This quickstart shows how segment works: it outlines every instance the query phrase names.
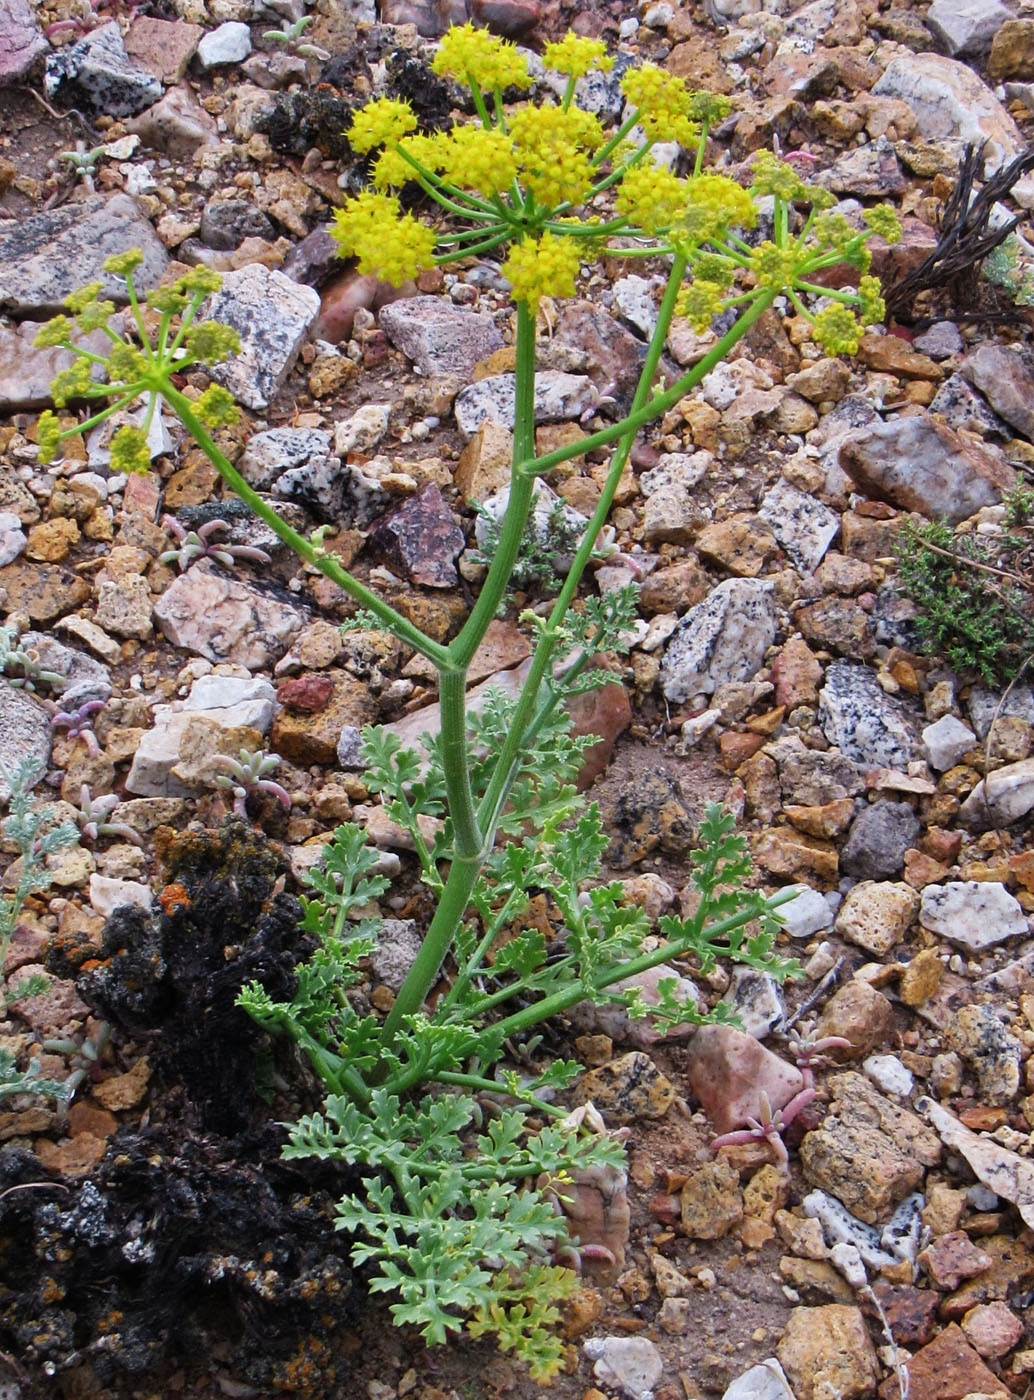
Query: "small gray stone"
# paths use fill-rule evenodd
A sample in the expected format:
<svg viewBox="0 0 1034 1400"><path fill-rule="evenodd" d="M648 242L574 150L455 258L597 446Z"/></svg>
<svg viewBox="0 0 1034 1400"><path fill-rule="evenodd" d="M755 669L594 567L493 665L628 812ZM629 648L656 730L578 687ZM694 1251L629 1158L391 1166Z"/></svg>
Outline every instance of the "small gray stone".
<svg viewBox="0 0 1034 1400"><path fill-rule="evenodd" d="M854 1215L836 1198L821 1190L813 1190L800 1202L806 1217L819 1220L827 1247L845 1243L854 1246L867 1266L878 1271L909 1258L913 1263L918 1251L918 1242L921 1225L920 1212L924 1203L923 1197L917 1194L906 1197L884 1229L864 1222Z"/></svg>
<svg viewBox="0 0 1034 1400"><path fill-rule="evenodd" d="M487 377L465 388L456 398L454 408L457 425L467 438L471 437L484 421L490 420L512 430L515 418L515 377L512 373ZM539 373L536 378L534 409L535 423L563 422L577 419L595 403L596 392L591 380L587 376L547 370Z"/></svg>
<svg viewBox="0 0 1034 1400"><path fill-rule="evenodd" d="M51 746L51 729L49 715L40 702L25 690L4 684L0 686L0 802L6 803L12 794L10 780L25 760L35 760L39 767L41 777L49 761Z"/></svg>
<svg viewBox="0 0 1034 1400"><path fill-rule="evenodd" d="M223 200L206 204L201 215L200 236L207 246L214 249L227 251L237 249L246 237L257 237L272 241L275 236L274 226L266 214L249 200Z"/></svg>
<svg viewBox="0 0 1034 1400"><path fill-rule="evenodd" d="M24 77L40 57L50 51L50 47L38 24L32 8L25 0L0 0L0 87L15 83Z"/></svg>
<svg viewBox="0 0 1034 1400"><path fill-rule="evenodd" d="M147 640L153 633L151 594L146 579L141 575L127 575L114 580L105 580L100 583L95 621L106 631L119 637Z"/></svg>
<svg viewBox="0 0 1034 1400"><path fill-rule="evenodd" d="M954 715L946 714L922 730L922 739L931 767L940 773L956 765L963 755L974 747L977 739L972 730Z"/></svg>
<svg viewBox="0 0 1034 1400"><path fill-rule="evenodd" d="M654 1388L662 1378L664 1369L661 1355L654 1343L644 1337L609 1336L602 1338L594 1338L583 1344L586 1358L595 1362L594 1370L596 1377L602 1384L616 1388L630 1400L651 1400Z"/></svg>
<svg viewBox="0 0 1034 1400"><path fill-rule="evenodd" d="M302 613L296 608L235 579L202 561L180 576L158 600L153 610L168 641L215 662L228 661L256 670L273 665L284 652L305 621Z"/></svg>
<svg viewBox="0 0 1034 1400"><path fill-rule="evenodd" d="M379 323L393 345L409 358L421 373L430 376L454 376L470 379L478 362L505 344L490 315L455 306L443 297L419 296L391 302L379 311Z"/></svg>
<svg viewBox="0 0 1034 1400"><path fill-rule="evenodd" d="M864 808L853 822L841 854L840 867L845 874L863 880L890 880L903 869L905 851L914 846L922 830L921 824L912 807L905 803L880 801Z"/></svg>
<svg viewBox="0 0 1034 1400"><path fill-rule="evenodd" d="M66 298L79 287L94 280L102 282L102 295L122 304L127 301L124 281L104 272L103 263L111 255L139 248L144 254L144 262L134 270L134 284L139 293L148 291L158 283L168 263L168 255L136 202L122 193L109 198L98 196L11 221L12 227L0 226L0 266L3 270L0 309L22 317L35 318L60 311Z"/></svg>
<svg viewBox="0 0 1034 1400"><path fill-rule="evenodd" d="M780 480L764 497L758 515L769 527L791 560L802 572L810 574L817 568L839 531L840 523L838 514L811 496L800 491L785 480Z"/></svg>
<svg viewBox="0 0 1034 1400"><path fill-rule="evenodd" d="M780 905L778 911L789 936L796 939L806 939L833 926L834 914L824 896L818 891L806 885L788 887L799 892L792 899Z"/></svg>
<svg viewBox="0 0 1034 1400"><path fill-rule="evenodd" d="M89 888L89 900L94 913L107 919L116 909L129 906L150 910L153 902L152 893L149 886L135 881L113 878L94 873L90 875Z"/></svg>
<svg viewBox="0 0 1034 1400"><path fill-rule="evenodd" d="M784 803L808 806L814 806L859 794L864 788L864 779L856 764L835 749L826 752L807 748L797 734L791 734L779 738L766 746L765 751L778 764L781 795Z"/></svg>
<svg viewBox="0 0 1034 1400"><path fill-rule="evenodd" d="M30 631L23 634L21 644L35 653L44 669L61 675L64 679L60 695L60 708L67 710L74 708L89 700L107 701L112 691L110 672L104 664L83 652L59 642L49 633Z"/></svg>
<svg viewBox="0 0 1034 1400"><path fill-rule="evenodd" d="M369 455L380 443L387 431L390 423L392 405L388 403L367 403L360 406L353 414L337 422L334 432L334 451L343 458L353 452Z"/></svg>
<svg viewBox="0 0 1034 1400"><path fill-rule="evenodd" d="M898 1097L906 1097L911 1094L914 1084L914 1076L896 1056L886 1055L872 1055L865 1059L862 1066L865 1072L881 1092Z"/></svg>
<svg viewBox="0 0 1034 1400"><path fill-rule="evenodd" d="M1013 19L1013 12L997 0L934 0L925 17L925 23L940 44L952 58L970 58L988 54L995 35L1005 21Z"/></svg>
<svg viewBox="0 0 1034 1400"><path fill-rule="evenodd" d="M680 703L701 694L712 694L718 686L729 681L750 680L760 668L776 634L776 618L772 584L764 579L729 579L716 586L704 601L688 611L680 621L666 648L661 670L661 684L667 700Z"/></svg>
<svg viewBox="0 0 1034 1400"><path fill-rule="evenodd" d="M773 978L757 969L741 965L734 969L731 985L726 997L734 1006L744 1033L763 1041L773 1028L782 1022L786 1013Z"/></svg>
<svg viewBox="0 0 1034 1400"><path fill-rule="evenodd" d="M295 361L306 334L320 311L320 296L314 289L302 286L281 273L256 263L225 275L221 289L202 307L201 318L223 322L239 332L241 340L241 352L213 369L211 375L241 402L251 409L265 409L278 392Z"/></svg>
<svg viewBox="0 0 1034 1400"><path fill-rule="evenodd" d="M190 163L199 148L219 146L219 138L215 119L203 109L190 89L181 85L169 89L163 98L141 115L127 123L127 128L139 136L146 145L174 160Z"/></svg>
<svg viewBox="0 0 1034 1400"><path fill-rule="evenodd" d="M1010 938L1026 935L1029 931L1028 921L1019 903L1001 883L986 881L954 881L939 885L928 885L921 894L920 922L924 928L960 946L975 951L994 946Z"/></svg>
<svg viewBox="0 0 1034 1400"><path fill-rule="evenodd" d="M984 741L997 718L1009 716L1017 717L1034 726L1034 687L1026 684L1012 686L1005 695L975 685L968 696L967 707L973 728L979 740Z"/></svg>
<svg viewBox="0 0 1034 1400"><path fill-rule="evenodd" d="M379 924L377 947L371 957L371 969L376 979L395 993L399 991L422 945L423 940L414 920L384 919Z"/></svg>
<svg viewBox="0 0 1034 1400"><path fill-rule="evenodd" d="M1005 346L987 342L967 356L961 367L961 373L984 395L994 412L1014 429L1028 439L1034 436L1034 372L1026 356Z"/></svg>
<svg viewBox="0 0 1034 1400"><path fill-rule="evenodd" d="M47 60L44 86L47 97L52 100L59 95L65 103L83 106L94 114L115 117L133 116L152 106L163 96L164 88L159 79L135 63L126 53L121 31L117 22L111 22L93 31L78 43L51 53Z"/></svg>
<svg viewBox="0 0 1034 1400"><path fill-rule="evenodd" d="M285 472L307 469L311 471L326 471L331 465L331 439L329 434L316 429L281 427L256 434L250 438L238 466L238 470L248 483L260 491L268 490Z"/></svg>
<svg viewBox="0 0 1034 1400"><path fill-rule="evenodd" d="M913 349L934 359L939 361L961 354L965 348L965 342L957 325L951 321L936 321L912 341Z"/></svg>
<svg viewBox="0 0 1034 1400"><path fill-rule="evenodd" d="M198 46L197 55L202 68L207 71L219 66L241 63L251 54L252 46L249 25L239 21L229 21L219 25L216 29L205 34Z"/></svg>
<svg viewBox="0 0 1034 1400"><path fill-rule="evenodd" d="M639 485L644 499L643 516L643 539L649 546L667 542L683 543L692 538L707 518L694 490L713 464L713 459L708 452L666 453L659 458L657 466L641 475Z"/></svg>
<svg viewBox="0 0 1034 1400"><path fill-rule="evenodd" d="M819 719L827 739L851 760L869 768L884 767L904 770L915 754L916 744L911 721L902 705L886 694L867 667L845 661L836 661L826 669L824 686L820 694Z"/></svg>
<svg viewBox="0 0 1034 1400"><path fill-rule="evenodd" d="M995 1007L984 1004L963 1006L953 1015L944 1030L944 1041L947 1048L956 1052L976 1073L981 1101L1000 1106L1009 1104L1019 1091L1021 1045L1019 1040L1008 1032Z"/></svg>

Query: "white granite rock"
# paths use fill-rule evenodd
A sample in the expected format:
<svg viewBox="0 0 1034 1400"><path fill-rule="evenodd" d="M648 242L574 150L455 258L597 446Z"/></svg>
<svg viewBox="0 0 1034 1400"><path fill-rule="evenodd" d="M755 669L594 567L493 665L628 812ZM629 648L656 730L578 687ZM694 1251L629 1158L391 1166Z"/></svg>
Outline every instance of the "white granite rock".
<svg viewBox="0 0 1034 1400"><path fill-rule="evenodd" d="M979 827L987 827L1012 824L1027 816L1034 808L1034 759L1026 759L996 770L978 783L962 805L959 815L964 823Z"/></svg>
<svg viewBox="0 0 1034 1400"><path fill-rule="evenodd" d="M663 1377L663 1361L656 1345L645 1337L610 1336L588 1340L583 1348L587 1358L593 1361L596 1378L603 1384L616 1389L630 1400L651 1400L654 1388Z"/></svg>
<svg viewBox="0 0 1034 1400"><path fill-rule="evenodd" d="M725 1391L722 1400L795 1400L778 1359L770 1358L750 1368L734 1381Z"/></svg>
<svg viewBox="0 0 1034 1400"><path fill-rule="evenodd" d="M765 496L757 514L767 524L791 560L802 572L810 574L817 568L840 529L839 515L809 494L803 493L782 478Z"/></svg>
<svg viewBox="0 0 1034 1400"><path fill-rule="evenodd" d="M284 472L329 461L331 454L331 439L329 434L316 429L281 427L256 434L250 438L238 466L238 470L248 483L258 490L268 490Z"/></svg>
<svg viewBox="0 0 1034 1400"><path fill-rule="evenodd" d="M136 881L112 878L92 873L89 882L89 897L91 906L95 914L107 918L118 908L130 906L148 910L152 907L153 899L149 886Z"/></svg>
<svg viewBox="0 0 1034 1400"><path fill-rule="evenodd" d="M836 661L826 668L824 686L820 694L819 720L827 739L852 761L870 768L883 767L904 770L915 755L916 743L912 722L902 705L884 692L869 667L846 661Z"/></svg>
<svg viewBox="0 0 1034 1400"><path fill-rule="evenodd" d="M392 344L411 360L420 373L430 376L455 376L470 380L478 363L503 346L504 340L490 315L457 306L439 296L406 297L389 303L379 311L379 324Z"/></svg>
<svg viewBox="0 0 1034 1400"><path fill-rule="evenodd" d="M515 417L515 377L512 373L487 377L468 386L456 398L454 408L457 425L466 437L471 437L483 422L490 420L512 431ZM536 424L576 420L595 403L597 392L591 380L587 376L547 370L539 373L536 378L534 412Z"/></svg>
<svg viewBox="0 0 1034 1400"><path fill-rule="evenodd" d="M717 585L703 602L690 609L680 621L667 646L661 668L661 683L666 699L679 704L701 694L711 694L724 682L749 680L758 672L776 635L776 615L772 583L756 579L729 579Z"/></svg>
<svg viewBox="0 0 1034 1400"><path fill-rule="evenodd" d="M42 776L50 757L51 741L51 727L48 713L41 703L27 690L0 683L0 803L6 803L12 794L9 778L15 774L23 762L30 759L35 760Z"/></svg>
<svg viewBox="0 0 1034 1400"><path fill-rule="evenodd" d="M901 1097L907 1097L911 1092L914 1085L914 1076L895 1055L872 1055L865 1059L862 1066L865 1072L881 1092Z"/></svg>
<svg viewBox="0 0 1034 1400"><path fill-rule="evenodd" d="M924 928L962 947L975 951L994 946L1010 938L1025 935L1029 932L1028 920L1021 906L1001 883L989 881L956 881L924 887L921 898L920 923Z"/></svg>
<svg viewBox="0 0 1034 1400"><path fill-rule="evenodd" d="M225 274L222 287L203 307L199 317L228 324L240 334L241 352L213 369L211 375L242 403L251 409L264 409L274 399L296 359L306 335L321 309L318 292L256 262L239 270Z"/></svg>
<svg viewBox="0 0 1034 1400"><path fill-rule="evenodd" d="M20 518L17 514L7 511L0 511L0 568L12 562L26 549L27 538L22 529Z"/></svg>

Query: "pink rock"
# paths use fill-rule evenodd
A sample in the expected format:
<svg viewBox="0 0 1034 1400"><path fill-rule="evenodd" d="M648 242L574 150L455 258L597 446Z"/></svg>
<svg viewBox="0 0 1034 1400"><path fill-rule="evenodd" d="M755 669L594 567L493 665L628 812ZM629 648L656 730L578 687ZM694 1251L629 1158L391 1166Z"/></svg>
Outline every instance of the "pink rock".
<svg viewBox="0 0 1034 1400"><path fill-rule="evenodd" d="M24 76L38 59L50 49L38 25L32 7L24 0L0 0L0 87L15 82Z"/></svg>
<svg viewBox="0 0 1034 1400"><path fill-rule="evenodd" d="M374 310L403 296L412 296L416 291L415 284L409 283L397 289L371 276L364 276L353 269L345 271L323 289L321 296L321 309L313 330L314 337L337 344L350 338L356 312L362 308Z"/></svg>
<svg viewBox="0 0 1034 1400"><path fill-rule="evenodd" d="M561 1187L558 1192L547 1192L557 1203L568 1220L571 1235L582 1249L592 1247L609 1252L618 1268L623 1265L630 1231L630 1210L627 1193L627 1178L626 1173L610 1166L592 1166L575 1173L571 1182Z"/></svg>
<svg viewBox="0 0 1034 1400"><path fill-rule="evenodd" d="M486 26L495 33L510 38L523 34L538 22L542 14L541 0L469 0L468 7L471 17L476 23Z"/></svg>
<svg viewBox="0 0 1034 1400"><path fill-rule="evenodd" d="M600 737L598 743L586 754L577 780L579 789L584 791L604 772L609 764L617 739L631 723L631 707L627 693L620 683L614 682L588 692L573 696L567 704L572 721L572 737L595 733Z"/></svg>
<svg viewBox="0 0 1034 1400"><path fill-rule="evenodd" d="M773 1110L783 1107L805 1087L801 1073L746 1034L727 1026L706 1026L697 1031L687 1051L687 1077L690 1088L719 1135L742 1127L749 1118L757 1118L761 1108L761 1092L766 1093Z"/></svg>
<svg viewBox="0 0 1034 1400"><path fill-rule="evenodd" d="M974 1307L963 1316L961 1327L971 1345L985 1358L997 1359L1009 1352L1024 1336L1024 1325L1003 1301L996 1301Z"/></svg>
<svg viewBox="0 0 1034 1400"><path fill-rule="evenodd" d="M776 704L792 709L802 705L814 705L818 698L818 690L822 677L822 666L804 640L795 636L787 642L771 667L772 679L776 686Z"/></svg>
<svg viewBox="0 0 1034 1400"><path fill-rule="evenodd" d="M973 1278L987 1271L994 1262L991 1256L971 1242L965 1231L955 1231L935 1239L919 1256L920 1265L938 1287L946 1289L956 1289L964 1279Z"/></svg>
<svg viewBox="0 0 1034 1400"><path fill-rule="evenodd" d="M317 713L325 709L334 691L334 681L328 676L308 675L294 678L283 683L277 688L277 700L287 708L305 713Z"/></svg>

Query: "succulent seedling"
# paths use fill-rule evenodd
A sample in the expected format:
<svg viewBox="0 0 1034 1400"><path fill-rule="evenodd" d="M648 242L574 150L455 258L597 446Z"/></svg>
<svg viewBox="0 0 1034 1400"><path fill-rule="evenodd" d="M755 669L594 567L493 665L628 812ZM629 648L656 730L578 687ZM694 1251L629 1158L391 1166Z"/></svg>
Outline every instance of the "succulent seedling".
<svg viewBox="0 0 1034 1400"><path fill-rule="evenodd" d="M247 818L246 806L248 798L256 793L262 792L274 796L286 811L291 808L291 798L285 789L268 775L275 772L281 763L279 755L267 753L261 750L251 752L242 748L237 759L227 755L215 755L212 761L225 766L230 770L228 774L220 774L215 779L216 785L231 792L234 798L234 811L238 816Z"/></svg>
<svg viewBox="0 0 1034 1400"><path fill-rule="evenodd" d="M144 842L138 833L127 824L108 820L121 801L116 794L109 794L93 799L88 785L83 784L80 789L80 806L75 818L82 839L94 843L102 836L117 836L143 848Z"/></svg>
<svg viewBox="0 0 1034 1400"><path fill-rule="evenodd" d="M163 525L177 541L177 547L161 554L160 561L167 565L176 564L181 572L185 572L193 563L203 558L210 559L231 570L240 559L255 563L271 563L271 557L261 548L251 546L226 544L215 541L214 536L221 533L228 533L232 526L226 521L219 518L207 521L195 531L188 531L173 517L167 514L163 518Z"/></svg>
<svg viewBox="0 0 1034 1400"><path fill-rule="evenodd" d="M50 723L53 730L65 729L69 738L83 740L91 757L99 757L100 748L93 729L94 716L104 708L105 701L91 700L85 702L73 711L60 710L51 715Z"/></svg>

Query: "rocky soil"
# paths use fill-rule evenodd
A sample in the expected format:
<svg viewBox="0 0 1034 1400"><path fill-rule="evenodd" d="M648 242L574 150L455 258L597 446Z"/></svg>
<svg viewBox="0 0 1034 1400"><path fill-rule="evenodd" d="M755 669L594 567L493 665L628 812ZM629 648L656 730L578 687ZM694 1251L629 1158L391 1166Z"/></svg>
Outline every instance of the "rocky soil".
<svg viewBox="0 0 1034 1400"><path fill-rule="evenodd" d="M471 501L489 502L506 478L512 330L505 285L490 262L392 293L335 261L325 227L334 206L363 176L340 132L371 92L409 96L426 123L445 120L455 96L426 67L436 34L469 14L534 50L571 27L734 98L713 153L731 171L776 142L845 201L891 200L903 215L905 242L877 258L888 288L930 254L965 144L984 142L985 176L1024 151L1034 116L1034 11L1020 3L748 0L317 0L301 53L266 36L305 13L301 0L133 0L125 4L0 0L0 616L64 688L0 686L0 763L37 755L47 772L38 794L72 818L84 800L116 793L115 827L51 858L51 887L26 908L3 971L13 982L42 971L50 990L12 1007L0 1044L79 1086L67 1114L42 1099L8 1099L0 1113L0 1391L7 1397L528 1397L536 1390L512 1363L478 1346L428 1352L364 1294L329 1215L341 1175L279 1160L280 1128L311 1092L271 1056L233 998L252 975L285 985L299 954L297 881L342 819L368 824L398 882L385 908L396 943L370 970L369 1003L386 1010L423 910L409 860L362 782L357 729L377 721L419 734L435 696L429 670L384 634L339 633L349 600L301 567L231 498L173 422L155 424L150 476L113 475L102 430L42 470L32 430L61 354L31 348L36 327L113 252L142 247L144 286L198 262L227 274L214 313L242 331L243 355L218 374L245 407L242 431L224 442L246 477L306 529L329 522L328 545L404 612L443 640L457 628L480 578ZM931 292L848 360L822 358L799 321L771 314L736 355L640 442L611 520L616 549L595 568L595 587L641 584L636 645L577 723L604 737L584 778L612 833L608 868L656 916L681 904L695 827L708 800L734 811L766 889L796 885L780 950L799 957L804 976L780 989L756 974L702 978L701 995L735 1001L744 1025L660 1044L620 1016L558 1026L546 1048L578 1052L589 1067L578 1092L629 1133L629 1178L599 1196L584 1229L623 1256L617 1269L589 1271L565 1321L571 1351L560 1399L896 1400L906 1373L911 1400L1026 1396L1034 1373L1034 943L1033 938L1034 690L1024 681L997 693L920 650L911 604L896 587L895 544L908 520L944 519L992 539L1003 527L1002 497L1034 467L1034 373L1027 316L986 319L1000 302L974 286ZM566 443L627 400L657 310L658 268L595 268L543 328L540 444ZM267 792L235 820L214 759L244 749L276 753L290 811ZM175 543L165 519L271 555L270 564L161 563ZM505 676L529 653L516 614L542 596L534 582L492 630L473 679ZM578 459L547 482L575 525L597 500L602 462ZM761 1112L761 1092L787 1111L788 1170L766 1142L710 1146ZM668 368L694 363L710 341L675 323ZM1034 184L1020 178L1001 213L1026 219ZM818 1058L797 1034L836 1039Z"/></svg>

